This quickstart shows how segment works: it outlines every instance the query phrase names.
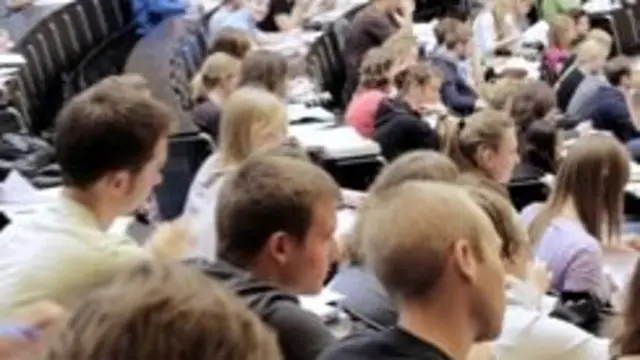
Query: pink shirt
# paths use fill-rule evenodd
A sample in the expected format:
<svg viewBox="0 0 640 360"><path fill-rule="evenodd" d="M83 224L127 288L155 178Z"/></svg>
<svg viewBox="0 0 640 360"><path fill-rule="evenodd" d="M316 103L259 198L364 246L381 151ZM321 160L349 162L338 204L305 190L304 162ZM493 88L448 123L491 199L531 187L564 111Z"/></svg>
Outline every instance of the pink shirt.
<svg viewBox="0 0 640 360"><path fill-rule="evenodd" d="M374 133L375 116L381 101L387 96L387 92L375 89L373 90L366 90L358 92L354 95L346 109L345 116L345 122L356 129L361 135L367 138L371 138Z"/></svg>
<svg viewBox="0 0 640 360"><path fill-rule="evenodd" d="M565 63L571 55L569 51L561 49L557 47L551 47L544 53L543 60L545 67L554 71L554 74L558 75L561 71Z"/></svg>

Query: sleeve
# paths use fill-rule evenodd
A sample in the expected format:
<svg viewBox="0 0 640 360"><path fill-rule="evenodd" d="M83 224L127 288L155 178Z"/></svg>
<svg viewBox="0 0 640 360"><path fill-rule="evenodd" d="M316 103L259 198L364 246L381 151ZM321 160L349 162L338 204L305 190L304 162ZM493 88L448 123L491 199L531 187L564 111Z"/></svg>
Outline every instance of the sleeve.
<svg viewBox="0 0 640 360"><path fill-rule="evenodd" d="M395 30L394 26L386 19L380 16L375 16L369 19L363 28L368 32L374 45L377 46L381 45L384 41L392 35Z"/></svg>
<svg viewBox="0 0 640 360"><path fill-rule="evenodd" d="M282 350L284 359L291 360L310 360L318 358L320 354L337 341L330 331L317 316L301 308L298 304L291 302L282 302L265 320L277 333L279 344Z"/></svg>
<svg viewBox="0 0 640 360"><path fill-rule="evenodd" d="M594 246L581 250L570 262L567 268L563 288L568 291L583 292L591 292L597 295L603 299L608 299L609 295L604 293L605 285L605 278L603 268L603 260L602 251L594 245Z"/></svg>
<svg viewBox="0 0 640 360"><path fill-rule="evenodd" d="M631 114L627 106L627 104L622 94L617 94L614 100L607 106L602 107L602 111L603 119L607 120L614 128L615 126L614 133L618 136L621 141L626 142L638 136L638 132L633 125Z"/></svg>
<svg viewBox="0 0 640 360"><path fill-rule="evenodd" d="M475 46L481 56L488 56L492 54L495 49L495 39L496 37L494 29L493 16L489 13L486 12L479 15L474 22L474 40Z"/></svg>
<svg viewBox="0 0 640 360"><path fill-rule="evenodd" d="M465 116L470 114L474 112L475 108L476 98L475 96L463 94L458 91L456 83L450 80L443 83L441 89L441 96L443 101L447 107L451 109L455 112L461 115Z"/></svg>
<svg viewBox="0 0 640 360"><path fill-rule="evenodd" d="M151 12L158 14L171 14L179 12L185 11L187 7L186 1L182 0L152 0L150 3L150 8Z"/></svg>
<svg viewBox="0 0 640 360"><path fill-rule="evenodd" d="M414 137L417 148L424 149L429 149L433 150L438 151L440 147L440 140L438 135L436 131L427 123L423 121L418 121L415 126L415 128L412 133Z"/></svg>

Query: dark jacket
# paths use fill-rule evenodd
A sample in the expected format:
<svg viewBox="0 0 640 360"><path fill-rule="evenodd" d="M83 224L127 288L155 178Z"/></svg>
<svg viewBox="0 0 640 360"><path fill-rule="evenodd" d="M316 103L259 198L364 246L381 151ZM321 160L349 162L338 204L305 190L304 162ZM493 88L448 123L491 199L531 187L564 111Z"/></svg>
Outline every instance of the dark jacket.
<svg viewBox="0 0 640 360"><path fill-rule="evenodd" d="M566 71L560 78L559 82L556 85L556 90L557 106L563 113L567 111L570 103L579 86L585 78L585 74L581 70L574 66Z"/></svg>
<svg viewBox="0 0 640 360"><path fill-rule="evenodd" d="M626 142L640 135L635 127L623 93L618 89L612 86L606 85L600 87L596 92L580 114L583 119L591 120L593 127L598 130L609 131L622 142Z"/></svg>
<svg viewBox="0 0 640 360"><path fill-rule="evenodd" d="M469 85L466 79L461 76L458 70L458 64L447 54L437 52L430 56L431 63L439 70L443 77L443 82L440 91L441 97L443 102L451 111L460 116L467 116L471 114L475 111L475 105L479 95Z"/></svg>
<svg viewBox="0 0 640 360"><path fill-rule="evenodd" d="M438 150L440 146L440 142L437 132L425 121L421 117L421 115L412 109L402 99L385 99L379 106L376 114L375 121L374 139L378 142L386 159L390 161L403 154L411 150L424 149Z"/></svg>
<svg viewBox="0 0 640 360"><path fill-rule="evenodd" d="M203 271L206 275L219 281L228 289L244 300L252 311L259 315L265 323L275 331L285 360L304 360L315 359L322 351L335 342L335 339L328 329L318 317L300 307L298 298L294 295L283 291L270 283L256 279L248 272L224 260L219 260L214 264L203 262L191 264Z"/></svg>
<svg viewBox="0 0 640 360"><path fill-rule="evenodd" d="M221 112L220 108L216 103L209 101L204 101L195 106L192 111L192 116L194 123L198 126L199 130L209 135L215 144L218 144L219 128Z"/></svg>

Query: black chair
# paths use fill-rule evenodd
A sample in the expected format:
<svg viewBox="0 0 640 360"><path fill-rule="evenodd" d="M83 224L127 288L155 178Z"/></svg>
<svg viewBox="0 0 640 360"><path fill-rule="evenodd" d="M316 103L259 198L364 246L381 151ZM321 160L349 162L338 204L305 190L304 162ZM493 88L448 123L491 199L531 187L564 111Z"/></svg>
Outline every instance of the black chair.
<svg viewBox="0 0 640 360"><path fill-rule="evenodd" d="M519 211L523 209L527 206L533 203L545 201L549 194L550 189L544 182L537 180L533 180L531 181L526 181L511 183L507 186L511 200L515 208Z"/></svg>
<svg viewBox="0 0 640 360"><path fill-rule="evenodd" d="M307 72L314 80L319 87L330 94L332 99L330 106L338 108L343 108L342 95L346 79L345 66L344 60L342 55L344 44L339 38L335 25L332 25L312 44L305 60L307 68ZM343 38L341 32L339 37Z"/></svg>
<svg viewBox="0 0 640 360"><path fill-rule="evenodd" d="M169 140L169 148L168 161L164 171L164 181L155 191L158 206L161 217L165 220L170 220L180 216L183 210L190 185L198 170L201 165L211 152L212 148L211 142L205 136L193 133L174 136Z"/></svg>

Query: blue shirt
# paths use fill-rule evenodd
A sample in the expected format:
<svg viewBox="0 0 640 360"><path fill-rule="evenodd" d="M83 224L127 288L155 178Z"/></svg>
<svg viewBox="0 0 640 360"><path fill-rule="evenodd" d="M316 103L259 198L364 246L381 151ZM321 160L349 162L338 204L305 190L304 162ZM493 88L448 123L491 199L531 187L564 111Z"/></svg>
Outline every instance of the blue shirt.
<svg viewBox="0 0 640 360"><path fill-rule="evenodd" d="M187 0L133 0L132 2L134 21L136 25L136 30L139 35L144 35L152 28L164 20L173 16L185 14L188 6Z"/></svg>
<svg viewBox="0 0 640 360"><path fill-rule="evenodd" d="M209 36L214 37L223 28L232 28L246 31L254 37L257 28L256 23L252 16L251 11L245 7L238 9L231 9L227 7L222 7L218 10L217 10L210 20L208 26Z"/></svg>

